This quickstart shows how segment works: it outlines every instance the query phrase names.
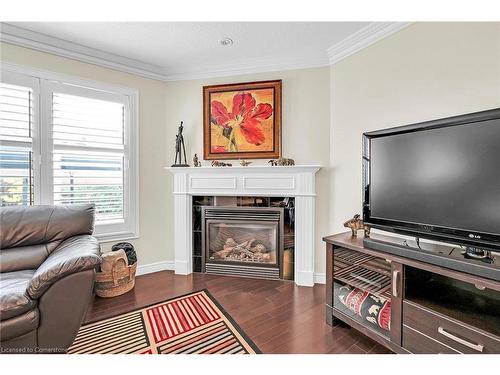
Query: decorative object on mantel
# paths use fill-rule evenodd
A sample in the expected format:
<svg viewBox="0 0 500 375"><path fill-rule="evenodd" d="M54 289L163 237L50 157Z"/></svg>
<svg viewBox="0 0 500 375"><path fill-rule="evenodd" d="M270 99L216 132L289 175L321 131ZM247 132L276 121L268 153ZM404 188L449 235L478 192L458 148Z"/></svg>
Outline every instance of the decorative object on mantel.
<svg viewBox="0 0 500 375"><path fill-rule="evenodd" d="M188 166L187 161L184 141L182 131L183 133L183 121L181 121L176 138L176 143L175 150L176 154L175 157L175 161L172 167L190 167ZM183 154L184 158L184 164L182 161L182 156ZM182 154L181 153L181 147L182 149Z"/></svg>
<svg viewBox="0 0 500 375"><path fill-rule="evenodd" d="M355 214L353 217L344 223L344 227L349 228L351 229L352 233L352 237L357 237L357 231L360 230L364 230L364 235L365 237L369 237L370 233L370 228L366 225L363 222L360 218L360 214Z"/></svg>
<svg viewBox="0 0 500 375"><path fill-rule="evenodd" d="M240 161L240 165L245 167L253 163L251 161L243 160L245 159L241 160Z"/></svg>
<svg viewBox="0 0 500 375"><path fill-rule="evenodd" d="M204 116L204 159L208 160L221 159L277 158L281 156L281 80L269 81L207 86L203 86Z"/></svg>
<svg viewBox="0 0 500 375"><path fill-rule="evenodd" d="M295 165L295 163L294 159L286 158L281 158L274 160L270 160L267 162L271 164L271 166L291 166Z"/></svg>
<svg viewBox="0 0 500 375"><path fill-rule="evenodd" d="M195 152L193 159L193 166L196 167L201 167L201 163L198 158L197 154Z"/></svg>
<svg viewBox="0 0 500 375"><path fill-rule="evenodd" d="M213 166L211 167L231 167L232 165L231 163L227 163L218 161L213 160L215 161L212 161L211 165Z"/></svg>

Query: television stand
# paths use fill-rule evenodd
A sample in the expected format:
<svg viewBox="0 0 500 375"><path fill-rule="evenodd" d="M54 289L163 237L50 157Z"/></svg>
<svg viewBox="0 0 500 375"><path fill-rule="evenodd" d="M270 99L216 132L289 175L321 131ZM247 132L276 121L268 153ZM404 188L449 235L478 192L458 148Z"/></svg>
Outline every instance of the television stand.
<svg viewBox="0 0 500 375"><path fill-rule="evenodd" d="M497 256L498 260L495 264L492 253L486 249L468 248L464 250L463 248L427 243L417 243L410 245L408 241L400 238L385 236L376 237L363 238L363 246L372 249L424 262L438 266L447 268L477 276L489 278L500 282L500 254Z"/></svg>
<svg viewBox="0 0 500 375"><path fill-rule="evenodd" d="M340 320L397 353L500 353L500 281L470 271L470 267L460 266L453 262L444 264L442 259L456 251L456 262L464 260L463 249L438 245L420 244L420 248L411 248L413 243L403 244L403 239L375 234L370 238L373 242L351 237L351 232L325 237L326 247L326 322L331 325L334 319ZM492 266L477 260L473 260L485 267ZM421 255L407 256L411 252Z"/></svg>

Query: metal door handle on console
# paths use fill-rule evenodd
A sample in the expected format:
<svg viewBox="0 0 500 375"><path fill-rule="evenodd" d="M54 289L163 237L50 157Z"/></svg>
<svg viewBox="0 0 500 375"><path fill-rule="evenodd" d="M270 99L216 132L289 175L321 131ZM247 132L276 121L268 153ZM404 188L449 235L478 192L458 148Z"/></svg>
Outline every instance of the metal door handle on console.
<svg viewBox="0 0 500 375"><path fill-rule="evenodd" d="M438 327L438 333L439 333L450 339L479 352L483 352L483 346L484 345L471 343L448 332L442 327Z"/></svg>
<svg viewBox="0 0 500 375"><path fill-rule="evenodd" d="M393 272L392 287L392 291L393 297L398 297L398 280L399 272L398 270L394 270Z"/></svg>

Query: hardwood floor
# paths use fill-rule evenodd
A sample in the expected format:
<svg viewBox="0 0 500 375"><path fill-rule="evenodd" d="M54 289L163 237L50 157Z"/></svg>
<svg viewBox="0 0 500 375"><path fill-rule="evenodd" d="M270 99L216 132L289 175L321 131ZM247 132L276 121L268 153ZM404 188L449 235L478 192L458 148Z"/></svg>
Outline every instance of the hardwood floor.
<svg viewBox="0 0 500 375"><path fill-rule="evenodd" d="M207 289L233 318L264 353L389 353L389 351L357 331L341 324L331 327L325 323L324 308L325 285L317 285L312 288L296 286L293 282L219 276L196 273L188 276L174 275L173 271L164 271L137 277L135 289L124 295L107 299L96 297L86 316L85 322L95 321L123 313L197 290Z"/></svg>

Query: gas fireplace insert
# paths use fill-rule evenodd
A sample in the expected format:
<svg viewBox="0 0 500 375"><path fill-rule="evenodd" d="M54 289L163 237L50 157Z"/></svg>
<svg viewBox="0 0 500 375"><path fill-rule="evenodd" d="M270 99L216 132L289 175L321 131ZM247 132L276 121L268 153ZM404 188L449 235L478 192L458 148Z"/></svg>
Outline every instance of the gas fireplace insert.
<svg viewBox="0 0 500 375"><path fill-rule="evenodd" d="M202 272L217 274L274 279L283 278L283 208L267 207L202 207Z"/></svg>

